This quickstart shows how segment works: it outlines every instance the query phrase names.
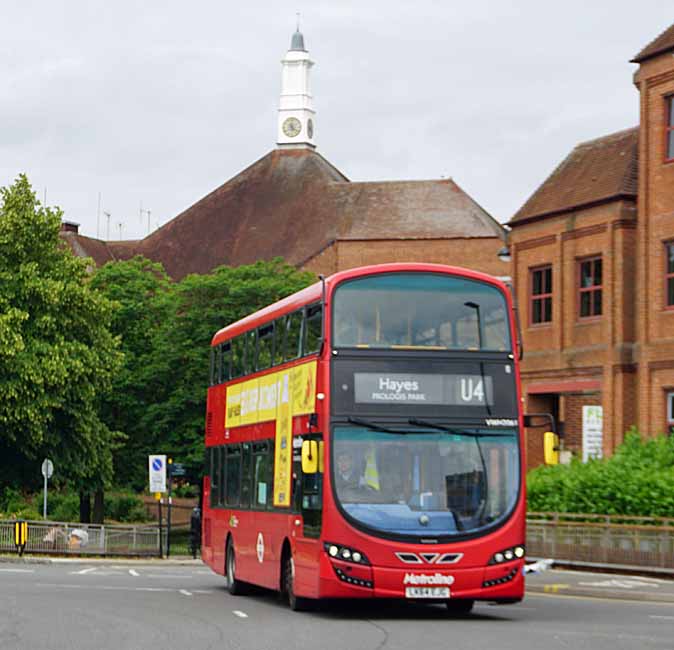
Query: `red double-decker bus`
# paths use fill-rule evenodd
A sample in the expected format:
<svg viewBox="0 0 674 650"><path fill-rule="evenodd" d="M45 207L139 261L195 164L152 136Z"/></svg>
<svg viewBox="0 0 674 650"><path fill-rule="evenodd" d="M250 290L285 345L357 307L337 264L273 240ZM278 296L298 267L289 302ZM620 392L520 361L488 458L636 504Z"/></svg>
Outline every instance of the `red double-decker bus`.
<svg viewBox="0 0 674 650"><path fill-rule="evenodd" d="M352 269L334 275L220 330L212 340L212 381L208 392L206 426L207 475L204 481L203 538L202 558L217 572L226 576L228 591L237 595L250 583L283 592L292 609L302 609L318 598L403 598L446 603L451 612L467 613L477 599L509 604L522 599L525 529L524 451L516 325L510 292L499 279L466 269L430 264L389 264Z"/></svg>

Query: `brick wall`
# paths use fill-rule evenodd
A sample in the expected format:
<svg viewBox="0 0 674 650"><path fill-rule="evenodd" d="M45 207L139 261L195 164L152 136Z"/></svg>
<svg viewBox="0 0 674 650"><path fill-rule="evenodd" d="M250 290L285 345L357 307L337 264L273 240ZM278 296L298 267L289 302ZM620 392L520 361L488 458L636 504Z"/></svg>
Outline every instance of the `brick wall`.
<svg viewBox="0 0 674 650"><path fill-rule="evenodd" d="M455 239L394 240L387 239L375 240L338 240L303 265L302 269L328 275L335 272L360 266L393 262L422 262L444 264L464 267L499 276L510 275L510 264L502 262L497 258L497 253L503 246L503 242L499 237L489 238Z"/></svg>
<svg viewBox="0 0 674 650"><path fill-rule="evenodd" d="M665 241L674 240L674 162L665 161L665 98L674 94L674 56L669 52L642 63L633 80L640 94L639 181L637 201L621 198L587 209L572 209L564 213L514 225L510 238L513 255L512 272L522 315L525 355L522 367L523 388L528 410L538 409L554 398L541 395L527 395L527 390L538 382L593 376L601 380L601 391L595 394L563 393L558 396L560 413L567 432L565 447L582 452L582 405L601 404L604 409L604 453L609 456L634 423L645 433L652 435L666 430L666 392L674 389L674 311L665 304ZM603 312L600 319L580 319L578 312L578 258L601 253L603 262ZM530 269L543 264L553 265L553 322L542 325L532 325L529 312ZM540 441L528 434L529 465L542 461Z"/></svg>
<svg viewBox="0 0 674 650"><path fill-rule="evenodd" d="M600 393L590 394L572 393L563 395L563 418L565 435L563 444L565 450L571 450L577 456L582 457L582 446L583 442L582 431L582 407L590 405L602 406L602 397ZM604 432L604 438L606 441L606 432Z"/></svg>
<svg viewBox="0 0 674 650"><path fill-rule="evenodd" d="M637 329L639 341L639 369L638 420L639 428L645 432L654 433L665 430L665 416L664 393L666 387L674 385L674 310L666 309L664 277L665 259L664 241L674 239L674 162L665 162L665 98L674 94L674 56L669 52L642 63L634 79L640 94L639 205L637 294Z"/></svg>

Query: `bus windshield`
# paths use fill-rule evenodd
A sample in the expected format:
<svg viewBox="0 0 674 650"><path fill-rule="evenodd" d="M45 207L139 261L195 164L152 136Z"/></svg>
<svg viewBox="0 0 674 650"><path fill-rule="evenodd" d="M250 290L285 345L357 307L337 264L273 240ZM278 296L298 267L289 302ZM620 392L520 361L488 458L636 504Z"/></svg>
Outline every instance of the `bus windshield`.
<svg viewBox="0 0 674 650"><path fill-rule="evenodd" d="M505 297L499 289L483 282L445 274L411 272L373 275L343 283L335 290L333 320L333 347L422 348L460 350L512 351Z"/></svg>
<svg viewBox="0 0 674 650"><path fill-rule="evenodd" d="M517 429L456 428L449 432L424 429L423 425L379 431L363 426L338 426L334 428L332 441L333 479L335 498L349 517L376 533L398 536L443 537L460 535L473 532L490 525L509 514L517 501L519 482L519 458Z"/></svg>

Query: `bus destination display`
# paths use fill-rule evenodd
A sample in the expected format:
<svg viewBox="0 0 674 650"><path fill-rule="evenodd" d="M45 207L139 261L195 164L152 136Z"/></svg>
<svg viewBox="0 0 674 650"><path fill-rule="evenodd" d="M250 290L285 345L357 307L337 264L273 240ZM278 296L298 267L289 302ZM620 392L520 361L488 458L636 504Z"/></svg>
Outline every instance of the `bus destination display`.
<svg viewBox="0 0 674 650"><path fill-rule="evenodd" d="M467 406L481 406L493 404L493 381L491 376L461 374L369 373L355 372L354 377L354 395L356 403L369 404L393 403L397 404Z"/></svg>

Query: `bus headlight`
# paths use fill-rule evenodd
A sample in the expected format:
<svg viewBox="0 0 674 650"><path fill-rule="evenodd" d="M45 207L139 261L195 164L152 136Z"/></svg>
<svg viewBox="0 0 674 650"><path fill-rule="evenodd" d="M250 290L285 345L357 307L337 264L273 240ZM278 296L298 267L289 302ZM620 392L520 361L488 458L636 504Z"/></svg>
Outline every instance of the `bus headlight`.
<svg viewBox="0 0 674 650"><path fill-rule="evenodd" d="M324 544L324 548L328 555L332 558L363 565L369 565L370 563L367 557L361 552L352 548L337 544L326 542Z"/></svg>
<svg viewBox="0 0 674 650"><path fill-rule="evenodd" d="M505 549L494 554L487 564L492 565L511 561L515 559L522 559L525 555L525 547L521 544L516 546Z"/></svg>

